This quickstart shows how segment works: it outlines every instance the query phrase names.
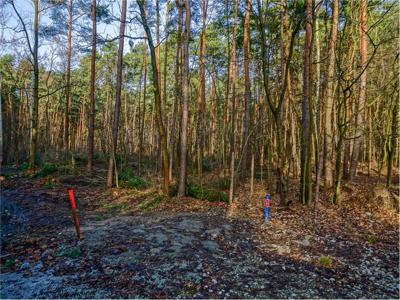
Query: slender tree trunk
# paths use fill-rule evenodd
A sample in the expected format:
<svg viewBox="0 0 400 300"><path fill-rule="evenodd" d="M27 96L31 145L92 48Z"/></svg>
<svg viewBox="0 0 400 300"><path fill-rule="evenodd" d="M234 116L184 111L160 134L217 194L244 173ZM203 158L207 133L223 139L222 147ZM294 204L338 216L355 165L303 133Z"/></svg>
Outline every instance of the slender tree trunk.
<svg viewBox="0 0 400 300"><path fill-rule="evenodd" d="M365 109L364 110L365 103L367 84L367 70L365 69L367 65L367 56L368 38L367 34L368 28L368 17L367 13L368 7L368 0L361 0L360 7L360 26L359 24L360 43L361 67L363 71L360 78L360 90L359 95L358 108L356 112L356 138L354 141L353 151L352 153L350 169L350 180L353 181L356 175L360 149L361 143L361 137L363 133L362 126L364 121Z"/></svg>
<svg viewBox="0 0 400 300"><path fill-rule="evenodd" d="M37 139L38 135L38 127L39 91L39 75L38 52L38 47L39 25L39 0L34 0L34 34L33 57L33 69L34 73L33 86L33 100L31 124L31 135L30 146L29 167L31 170L35 168L36 164Z"/></svg>
<svg viewBox="0 0 400 300"><path fill-rule="evenodd" d="M236 74L236 33L237 29L238 7L238 0L235 0L235 13L232 37L231 57L230 61L229 76L230 87L228 97L231 100L227 102L232 103L232 107L231 120L232 124L231 127L230 150L230 180L229 199L229 203L232 204L234 199L235 177L235 154L236 132L236 101L237 103L235 86Z"/></svg>
<svg viewBox="0 0 400 300"><path fill-rule="evenodd" d="M65 150L69 149L69 110L71 95L71 59L72 37L72 19L73 9L72 0L69 0L69 10L68 35L67 58L66 83L65 97L65 109L64 124L64 128L63 145Z"/></svg>
<svg viewBox="0 0 400 300"><path fill-rule="evenodd" d="M170 167L169 174L170 178L172 178L173 163L174 153L175 153L176 123L178 111L178 107L180 103L182 87L181 68L182 39L182 28L183 18L182 5L181 0L176 0L176 5L178 8L177 41L176 53L175 58L174 83L174 88L175 94L173 106L172 118L172 122L170 132L170 148L169 169Z"/></svg>
<svg viewBox="0 0 400 300"><path fill-rule="evenodd" d="M336 46L338 27L339 5L339 0L333 0L333 10L332 19L331 36L329 45L328 56L328 72L326 90L325 94L326 102L325 125L325 144L327 150L325 160L326 160L325 171L325 186L329 188L333 186L333 173L334 165L332 153L334 148L333 141L333 125L332 116L333 108L335 72L335 58Z"/></svg>
<svg viewBox="0 0 400 300"><path fill-rule="evenodd" d="M395 100L394 106L392 110L392 116L390 134L390 139L386 149L387 153L387 170L386 185L389 189L391 186L392 176L393 170L392 172L394 158L395 156L398 136L398 132L399 112L399 106L398 95L397 93L397 97Z"/></svg>
<svg viewBox="0 0 400 300"><path fill-rule="evenodd" d="M199 69L199 89L198 108L197 131L197 162L198 172L201 179L203 169L202 171L204 153L205 141L205 125L204 121L205 109L205 66L206 44L206 24L208 4L208 0L202 0L202 29L200 41Z"/></svg>
<svg viewBox="0 0 400 300"><path fill-rule="evenodd" d="M154 46L150 29L148 26L147 20L144 7L144 0L137 0L140 10L141 15L142 23L147 35L151 58L152 71L153 75L153 85L155 102L156 118L160 139L162 156L163 170L163 191L164 195L169 195L169 156L168 151L167 138L162 116L163 116L160 89L159 91L160 83L159 72L157 68L157 60Z"/></svg>
<svg viewBox="0 0 400 300"><path fill-rule="evenodd" d="M117 66L117 78L116 87L115 106L113 123L112 134L112 148L110 157L109 162L107 182L107 187L111 188L114 183L114 176L116 167L115 162L115 158L117 150L118 134L121 105L122 74L123 62L124 34L125 34L126 12L126 8L127 0L122 0L122 9L120 23L119 44Z"/></svg>
<svg viewBox="0 0 400 300"><path fill-rule="evenodd" d="M243 120L242 141L242 153L241 170L241 177L244 178L246 177L247 160L248 152L248 143L250 120L250 99L251 97L250 70L249 66L250 62L250 19L252 0L247 0L247 7L244 25L244 39L243 43L244 53L244 74L245 80L244 87L245 85L244 98L244 116Z"/></svg>
<svg viewBox="0 0 400 300"><path fill-rule="evenodd" d="M311 68L312 38L313 6L313 0L307 0L306 7L306 25L305 44L304 65L303 90L302 113L302 129L301 152L301 170L300 193L300 199L303 204L308 204L311 199L312 190L311 181L311 122L310 103L311 95L310 88Z"/></svg>
<svg viewBox="0 0 400 300"><path fill-rule="evenodd" d="M165 31L164 61L163 84L164 87L163 92L163 110L165 115L164 118L164 123L166 127L166 132L168 137L169 130L168 129L169 123L167 109L166 110L167 104L167 78L168 60L169 40L168 41L169 34L168 32L169 20L170 0L167 0L166 7Z"/></svg>
<svg viewBox="0 0 400 300"><path fill-rule="evenodd" d="M185 0L185 12L186 16L185 21L185 38L183 48L184 67L183 78L183 89L182 114L181 129L180 166L180 171L178 191L178 196L184 196L186 193L187 167L187 140L188 136L187 132L188 122L188 112L189 90L189 54L190 32L191 13L190 8L190 0Z"/></svg>
<svg viewBox="0 0 400 300"><path fill-rule="evenodd" d="M146 102L147 94L146 90L147 84L147 45L145 40L144 42L145 46L143 52L143 104L143 109L140 128L139 139L139 174L141 174L141 169L143 152L144 132L145 121L146 111Z"/></svg>
<svg viewBox="0 0 400 300"><path fill-rule="evenodd" d="M95 91L96 71L95 66L96 68L96 49L97 21L96 19L97 15L96 8L97 0L93 0L92 3L92 44L91 67L91 73L90 92L89 117L88 140L88 157L87 170L90 174L93 170L93 163L94 141L95 119Z"/></svg>

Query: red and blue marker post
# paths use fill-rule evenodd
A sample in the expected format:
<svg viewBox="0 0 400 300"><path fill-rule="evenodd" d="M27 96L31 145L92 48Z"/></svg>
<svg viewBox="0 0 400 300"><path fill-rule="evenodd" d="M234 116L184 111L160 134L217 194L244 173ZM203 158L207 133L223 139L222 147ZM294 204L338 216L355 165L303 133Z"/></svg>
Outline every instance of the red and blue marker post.
<svg viewBox="0 0 400 300"><path fill-rule="evenodd" d="M265 198L264 214L265 218L265 222L268 224L270 221L270 199L271 201L270 195L266 195Z"/></svg>

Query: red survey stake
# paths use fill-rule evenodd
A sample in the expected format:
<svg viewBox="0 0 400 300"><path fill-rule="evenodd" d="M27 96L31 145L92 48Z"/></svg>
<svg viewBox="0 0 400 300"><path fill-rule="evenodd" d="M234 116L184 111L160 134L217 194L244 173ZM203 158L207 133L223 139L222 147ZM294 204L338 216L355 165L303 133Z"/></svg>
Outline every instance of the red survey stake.
<svg viewBox="0 0 400 300"><path fill-rule="evenodd" d="M76 202L74 192L75 191L71 189L72 190L69 190L70 205L71 203L72 212L74 220L76 230L78 238L79 240L80 238L81 241L82 237L80 229L79 219L77 213Z"/></svg>

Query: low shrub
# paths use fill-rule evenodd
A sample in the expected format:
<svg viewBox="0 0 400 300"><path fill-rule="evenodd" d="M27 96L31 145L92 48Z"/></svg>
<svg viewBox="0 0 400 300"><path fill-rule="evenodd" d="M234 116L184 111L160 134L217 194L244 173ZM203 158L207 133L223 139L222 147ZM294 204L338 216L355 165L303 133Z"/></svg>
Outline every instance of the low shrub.
<svg viewBox="0 0 400 300"><path fill-rule="evenodd" d="M119 185L124 188L142 189L148 187L148 183L144 178L137 176L134 175L131 169L127 169L121 173L119 177Z"/></svg>
<svg viewBox="0 0 400 300"><path fill-rule="evenodd" d="M224 202L228 203L229 199L228 195L224 192L204 187L193 183L189 183L187 188L187 192L189 196L197 199L205 200L213 202Z"/></svg>
<svg viewBox="0 0 400 300"><path fill-rule="evenodd" d="M58 171L58 169L57 165L50 163L44 163L40 171L36 173L35 177L38 178L42 178L52 174Z"/></svg>
<svg viewBox="0 0 400 300"><path fill-rule="evenodd" d="M328 268L332 268L333 266L333 261L331 257L327 256L321 256L318 261L321 266Z"/></svg>

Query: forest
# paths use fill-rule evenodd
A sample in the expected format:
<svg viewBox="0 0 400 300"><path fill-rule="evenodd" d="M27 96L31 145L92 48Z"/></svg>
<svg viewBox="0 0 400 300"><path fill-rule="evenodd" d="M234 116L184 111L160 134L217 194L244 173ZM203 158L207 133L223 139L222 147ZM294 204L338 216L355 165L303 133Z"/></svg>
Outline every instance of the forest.
<svg viewBox="0 0 400 300"><path fill-rule="evenodd" d="M394 0L0 0L0 154L1 212L0 297L5 298L376 298L399 298L399 260L399 2Z"/></svg>

